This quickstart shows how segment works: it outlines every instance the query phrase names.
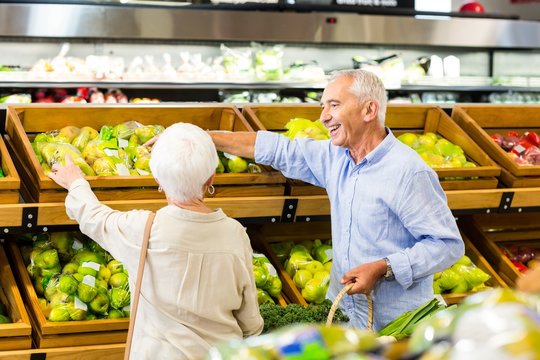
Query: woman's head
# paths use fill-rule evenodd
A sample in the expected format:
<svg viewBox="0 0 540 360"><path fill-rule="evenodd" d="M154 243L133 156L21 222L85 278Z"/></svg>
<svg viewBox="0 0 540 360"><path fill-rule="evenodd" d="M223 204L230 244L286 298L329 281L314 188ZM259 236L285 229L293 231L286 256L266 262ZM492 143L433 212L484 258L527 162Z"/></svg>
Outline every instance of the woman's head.
<svg viewBox="0 0 540 360"><path fill-rule="evenodd" d="M369 71L357 69L353 70L346 70L336 71L331 74L330 82L342 77L348 77L353 79L349 90L358 98L359 102L363 102L366 100L371 99L377 102L379 106L378 113L378 119L384 126L387 103L387 97L383 82L381 80L377 75Z"/></svg>
<svg viewBox="0 0 540 360"><path fill-rule="evenodd" d="M152 150L150 164L150 168L153 175L169 198L180 201L185 201L204 198L205 185L214 173L218 163L218 158L215 146L209 135L202 129L192 124L186 123L176 123L165 130L159 137Z"/></svg>

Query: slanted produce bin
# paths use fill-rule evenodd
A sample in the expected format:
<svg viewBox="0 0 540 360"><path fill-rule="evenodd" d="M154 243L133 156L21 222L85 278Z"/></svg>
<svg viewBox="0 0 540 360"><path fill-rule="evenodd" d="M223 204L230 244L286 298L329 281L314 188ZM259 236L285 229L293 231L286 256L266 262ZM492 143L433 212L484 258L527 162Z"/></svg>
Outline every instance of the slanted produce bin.
<svg viewBox="0 0 540 360"><path fill-rule="evenodd" d="M507 283L506 283L479 250L471 240L469 236L462 231L461 233L465 246L465 255L471 260L472 264L489 276L489 279L483 284L487 287L508 287ZM474 292L472 291L451 293L451 291L442 292L442 295L447 304L452 304L459 303L466 297ZM486 288L482 288L478 290L481 291Z"/></svg>
<svg viewBox="0 0 540 360"><path fill-rule="evenodd" d="M292 303L297 303L307 306L309 302L302 294L302 290L297 287L294 279L287 270L295 266L287 265L282 254L283 245L290 241L295 245L306 245L313 244L315 239L319 239L324 244L331 244L331 231L329 222L314 222L312 223L296 223L264 225L255 236L257 242L262 244L270 258L278 270L283 281L283 291ZM465 253L472 263L466 265L469 267L476 267L484 273L490 278L481 282L487 287L508 287L506 283L497 273L486 259L479 251L466 234L462 234L465 245ZM473 286L467 286L469 287L466 291L460 292L443 291L441 295L448 304L460 303L465 297L473 293L470 289ZM300 253L300 257L295 260L299 265L303 260L304 256ZM319 256L322 252L329 251L327 247L319 249ZM461 281L462 273L458 272L459 276L457 280ZM315 257L313 249L310 253L314 259ZM288 246L285 248L289 249L292 247ZM290 261L291 256L287 261Z"/></svg>
<svg viewBox="0 0 540 360"><path fill-rule="evenodd" d="M504 281L511 287L515 287L516 282L523 272L533 269L540 265L540 225L538 221L539 213L514 213L509 214L474 215L471 219L463 219L463 230Z"/></svg>
<svg viewBox="0 0 540 360"><path fill-rule="evenodd" d="M540 150L535 142L538 138L531 141L527 138L526 132L540 134L540 106L524 104L516 105L478 104L455 105L452 111L452 117L488 155L502 167L501 180L507 187L540 187ZM491 137L503 136L497 139L503 141L504 148Z"/></svg>
<svg viewBox="0 0 540 360"><path fill-rule="evenodd" d="M289 252L293 245L313 246L316 239L327 244L331 237L330 222L314 222L312 223L286 223L263 225L258 232L252 235L256 243L263 247L270 260L277 270L282 281L283 287L283 292L290 302L307 306L309 301L302 295L302 290L296 286L293 278L286 270L286 261L290 261ZM328 273L331 266L331 254L328 258L330 265L326 265ZM311 254L309 247L308 250L312 261L316 259ZM325 265L323 264L319 270L324 270ZM276 249L276 244L281 250ZM305 258L302 254L301 259ZM294 267L294 265L289 266Z"/></svg>
<svg viewBox="0 0 540 360"><path fill-rule="evenodd" d="M0 351L30 349L32 345L32 340L31 335L32 329L29 318L27 313L20 293L14 278L13 273L5 252L3 246L0 246L0 302L6 309L5 313L10 319L11 323L0 324Z"/></svg>
<svg viewBox="0 0 540 360"><path fill-rule="evenodd" d="M73 321L61 321L57 322L49 321L44 314L32 281L28 273L27 266L24 262L19 246L14 238L9 240L9 252L25 303L27 305L33 329L32 335L36 348L54 348L59 347L92 345L125 343L127 338L127 330L129 326L129 318L104 319Z"/></svg>
<svg viewBox="0 0 540 360"><path fill-rule="evenodd" d="M99 131L103 125L113 126L130 121L135 121L143 125L159 125L166 127L177 122L188 122L209 130L240 131L254 131L234 105L220 105L190 104L178 106L135 105L123 106L90 105L78 106L61 105L47 106L40 105L10 106L7 111L6 131L9 138L8 144L12 147L16 156L15 160L23 178L25 187L24 196L27 201L36 202L62 202L67 193L46 176L32 147L31 143L37 134L60 129L68 125L79 127L89 126ZM235 173L217 174L214 182L216 190L214 196L220 197L239 196L266 196L283 195L285 178L278 172L263 168L262 173ZM157 191L157 184L150 174L130 176L86 176L99 200L136 199L149 199L164 198L164 194Z"/></svg>
<svg viewBox="0 0 540 360"><path fill-rule="evenodd" d="M434 167L444 190L488 189L497 187L498 181L496 177L500 175L501 169L440 107L433 105L405 105L389 104L387 109L386 124L397 136L407 132L419 135L430 132L446 139L462 149L467 161L474 163L477 167L458 167L454 168ZM252 105L243 107L243 113L255 130L266 130L280 132L286 132L285 125L291 118L306 118L310 120L318 120L321 112L320 106L309 104L304 105L292 104ZM312 186L307 189L305 183L291 182L289 186L290 195L299 195L321 193Z"/></svg>
<svg viewBox="0 0 540 360"><path fill-rule="evenodd" d="M5 143L2 137L0 137L0 166L3 176L0 176L0 204L13 204L19 202L20 179L13 162L8 151Z"/></svg>

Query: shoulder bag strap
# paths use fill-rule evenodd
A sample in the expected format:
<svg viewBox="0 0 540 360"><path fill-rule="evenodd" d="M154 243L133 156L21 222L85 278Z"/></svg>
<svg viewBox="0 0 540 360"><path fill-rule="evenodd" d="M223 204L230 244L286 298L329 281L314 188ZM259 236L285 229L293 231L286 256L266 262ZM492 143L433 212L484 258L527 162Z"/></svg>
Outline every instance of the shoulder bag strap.
<svg viewBox="0 0 540 360"><path fill-rule="evenodd" d="M127 336L127 340L124 358L125 360L129 359L132 342L133 333L135 324L139 300L140 292L145 264L146 257L149 240L152 224L156 214L153 212L149 214L148 219L146 223L144 235L141 250L140 256L137 276L134 290L132 295L131 313L128 333Z"/></svg>

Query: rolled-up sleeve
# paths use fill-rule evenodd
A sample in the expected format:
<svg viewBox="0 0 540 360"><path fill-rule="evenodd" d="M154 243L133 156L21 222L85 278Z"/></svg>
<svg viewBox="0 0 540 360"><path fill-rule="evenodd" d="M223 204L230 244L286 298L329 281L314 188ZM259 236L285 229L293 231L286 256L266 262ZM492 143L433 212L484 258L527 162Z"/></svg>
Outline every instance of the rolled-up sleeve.
<svg viewBox="0 0 540 360"><path fill-rule="evenodd" d="M281 172L287 177L304 181L319 186L326 187L328 166L326 166L330 157L330 144L329 140L296 139L292 141L282 135L266 131L258 131L255 146L255 161L261 164L268 165Z"/></svg>
<svg viewBox="0 0 540 360"><path fill-rule="evenodd" d="M454 217L447 205L447 199L438 182L436 175L428 171L420 171L410 178L408 183L403 192L398 207L398 215L406 228L417 241L413 246L388 256L397 281L405 288L409 288L415 281L450 267L464 254L464 244Z"/></svg>

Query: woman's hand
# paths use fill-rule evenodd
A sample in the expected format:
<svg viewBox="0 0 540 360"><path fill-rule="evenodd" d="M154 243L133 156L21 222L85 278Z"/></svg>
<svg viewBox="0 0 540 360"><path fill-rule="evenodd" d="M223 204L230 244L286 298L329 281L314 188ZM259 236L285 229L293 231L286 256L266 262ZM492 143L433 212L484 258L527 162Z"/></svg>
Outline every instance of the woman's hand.
<svg viewBox="0 0 540 360"><path fill-rule="evenodd" d="M74 163L70 156L66 154L65 161L65 167L59 163L55 163L52 167L51 172L47 175L59 185L68 190L70 189L72 183L76 180L84 177L84 175L80 168L76 165Z"/></svg>
<svg viewBox="0 0 540 360"><path fill-rule="evenodd" d="M379 260L374 262L364 264L352 269L345 274L341 280L341 284L345 285L351 283L355 284L348 292L349 295L358 294L370 294L377 282L386 272L386 262L383 260Z"/></svg>

